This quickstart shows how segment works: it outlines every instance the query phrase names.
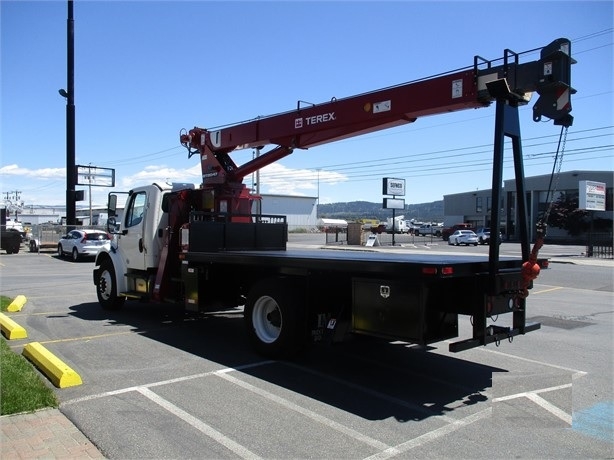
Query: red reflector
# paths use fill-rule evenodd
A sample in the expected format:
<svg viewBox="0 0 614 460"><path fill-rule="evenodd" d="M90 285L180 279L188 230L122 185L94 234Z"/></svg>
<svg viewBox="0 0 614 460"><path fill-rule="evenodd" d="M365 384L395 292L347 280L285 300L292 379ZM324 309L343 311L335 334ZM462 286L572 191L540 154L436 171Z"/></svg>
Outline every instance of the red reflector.
<svg viewBox="0 0 614 460"><path fill-rule="evenodd" d="M453 268L454 267L443 267L442 270L442 274L445 275L452 275L454 271Z"/></svg>
<svg viewBox="0 0 614 460"><path fill-rule="evenodd" d="M422 273L426 275L436 275L437 273L437 268L435 267L423 267L422 269Z"/></svg>

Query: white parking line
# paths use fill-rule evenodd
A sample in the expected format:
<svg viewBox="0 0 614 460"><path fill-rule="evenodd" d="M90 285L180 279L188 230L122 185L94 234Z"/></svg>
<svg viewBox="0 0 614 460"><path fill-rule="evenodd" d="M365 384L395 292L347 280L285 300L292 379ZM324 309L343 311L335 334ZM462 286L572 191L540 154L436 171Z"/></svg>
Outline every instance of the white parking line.
<svg viewBox="0 0 614 460"><path fill-rule="evenodd" d="M366 394L402 407L404 407L429 417L435 417L449 423L453 423L457 420L444 414L437 413L425 406L408 402L404 400L382 393L371 388L366 387L334 377L321 372L306 368L287 362L283 362L284 365L290 366L300 370L334 382L359 391ZM411 373L413 374L443 384L440 379L436 379L419 374ZM444 384L450 385L449 381Z"/></svg>
<svg viewBox="0 0 614 460"><path fill-rule="evenodd" d="M259 395L285 408L293 411L305 416L310 419L326 426L357 440L378 449L384 449L388 450L392 448L383 442L373 439L346 426L338 423L314 412L276 395L222 372L214 374L228 381L249 391Z"/></svg>
<svg viewBox="0 0 614 460"><path fill-rule="evenodd" d="M572 415L567 413L553 404L549 402L540 396L539 393L542 393L564 389L572 387L572 384L565 384L557 386L519 393L491 399L493 403L511 400L521 398L526 398L534 402L541 407L559 418L571 426L572 422Z"/></svg>
<svg viewBox="0 0 614 460"><path fill-rule="evenodd" d="M561 385L530 391L494 398L492 400L493 403L515 399L523 397L528 397L528 395L535 394L543 393L572 387L572 384L564 384Z"/></svg>
<svg viewBox="0 0 614 460"><path fill-rule="evenodd" d="M557 369L571 372L573 373L572 378L573 379L584 376L587 372L575 369L557 365L544 362L528 358L521 357L483 347L481 347L476 349L478 350L499 355L518 360L540 365Z"/></svg>
<svg viewBox="0 0 614 460"><path fill-rule="evenodd" d="M530 400L534 402L547 411L551 413L562 420L566 423L571 427L572 423L572 415L568 414L564 411L535 393L529 393L526 397Z"/></svg>
<svg viewBox="0 0 614 460"><path fill-rule="evenodd" d="M399 455L426 444L492 415L492 407L458 420L430 412L427 408L410 404L405 401L338 379L333 380L371 395L416 410L429 413L433 418L444 421L446 425L394 446L389 445L290 401L235 377L229 374L244 369L275 363L277 361L263 361L232 368L227 368L116 390L66 401L61 405L67 405L132 392L138 392L182 420L233 452L239 457L249 459L259 459L257 455L182 409L154 393L150 388L211 376L216 376L308 418L378 450L376 454L369 456L365 460L383 460ZM537 394L571 387L571 383L559 386L495 398L491 402L498 402L525 397L571 425L571 416L539 396ZM332 379L325 374L288 363L282 363L325 378ZM549 365L538 361L513 356L498 352L493 352L506 356L540 364ZM574 371L576 376L587 374L582 371L551 365L555 368Z"/></svg>
<svg viewBox="0 0 614 460"><path fill-rule="evenodd" d="M392 447L374 455L366 458L363 460L384 460L418 447L435 440L482 419L492 416L492 408L488 408L442 427L429 432L393 447Z"/></svg>
<svg viewBox="0 0 614 460"><path fill-rule="evenodd" d="M240 457L246 459L260 459L260 457L241 445L237 443L195 417L186 412L182 409L161 397L147 388L140 387L135 390L179 418L220 444L227 448Z"/></svg>
<svg viewBox="0 0 614 460"><path fill-rule="evenodd" d="M201 378L213 375L217 373L227 373L274 363L277 361L272 361L262 361L235 367L236 368L228 368L180 377L152 383L125 388L77 398L63 402L62 406L108 397L127 393L137 391L141 388L150 388Z"/></svg>

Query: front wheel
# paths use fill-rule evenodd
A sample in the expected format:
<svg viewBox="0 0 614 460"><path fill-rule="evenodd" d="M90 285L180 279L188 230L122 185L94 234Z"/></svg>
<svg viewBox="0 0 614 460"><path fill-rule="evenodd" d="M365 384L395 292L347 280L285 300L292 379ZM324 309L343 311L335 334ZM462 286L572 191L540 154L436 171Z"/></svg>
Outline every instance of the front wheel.
<svg viewBox="0 0 614 460"><path fill-rule="evenodd" d="M57 253L58 257L61 258L63 257L64 253L63 254L63 249L61 244L58 244Z"/></svg>
<svg viewBox="0 0 614 460"><path fill-rule="evenodd" d="M122 307L125 301L125 297L117 295L117 288L115 274L115 270L112 261L107 259L102 262L100 266L98 279L96 281L97 298L102 308L109 310L116 310Z"/></svg>
<svg viewBox="0 0 614 460"><path fill-rule="evenodd" d="M32 253L37 252L38 249L35 241L31 240L29 244L29 251Z"/></svg>
<svg viewBox="0 0 614 460"><path fill-rule="evenodd" d="M303 294L299 288L286 280L280 279L268 279L260 282L253 286L248 295L244 313L249 339L260 354L274 358L281 358L290 356L296 353L304 343L300 319L303 315Z"/></svg>

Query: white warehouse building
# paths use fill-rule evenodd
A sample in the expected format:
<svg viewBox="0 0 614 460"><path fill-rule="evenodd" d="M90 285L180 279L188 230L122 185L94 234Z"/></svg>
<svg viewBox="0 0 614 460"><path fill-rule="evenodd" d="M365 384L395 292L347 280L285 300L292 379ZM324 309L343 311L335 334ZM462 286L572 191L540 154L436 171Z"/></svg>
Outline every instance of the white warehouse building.
<svg viewBox="0 0 614 460"><path fill-rule="evenodd" d="M287 219L288 231L295 231L301 229L310 230L317 227L317 197L283 195L271 194L261 194L260 210L260 214L281 215L285 215ZM253 213L256 212L257 201L254 205Z"/></svg>

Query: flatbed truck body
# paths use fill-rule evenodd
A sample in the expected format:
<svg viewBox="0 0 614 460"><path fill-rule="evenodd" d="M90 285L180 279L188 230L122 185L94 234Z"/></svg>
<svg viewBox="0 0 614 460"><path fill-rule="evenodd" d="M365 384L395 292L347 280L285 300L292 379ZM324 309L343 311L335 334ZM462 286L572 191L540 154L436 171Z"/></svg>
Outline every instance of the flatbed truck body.
<svg viewBox="0 0 614 460"><path fill-rule="evenodd" d="M498 341L539 328L538 324L526 325L524 321L524 305L519 295L522 289L521 259L502 259L497 277L497 292L489 292L490 280L487 257L463 255L424 255L354 250L292 249L285 251L188 252L183 262L184 284L193 288L186 290L186 310L197 309L201 299L211 295L211 287L225 284L232 292L248 292L255 286L267 279L283 280L292 287L293 304L303 308L305 330L297 332L307 340L317 341L342 341L354 333L424 345L459 337L459 317L466 316L479 320L509 313L522 316L524 328L502 328L496 333L488 334L487 328L482 329L483 335L452 344L449 349L457 351L490 341Z"/></svg>

